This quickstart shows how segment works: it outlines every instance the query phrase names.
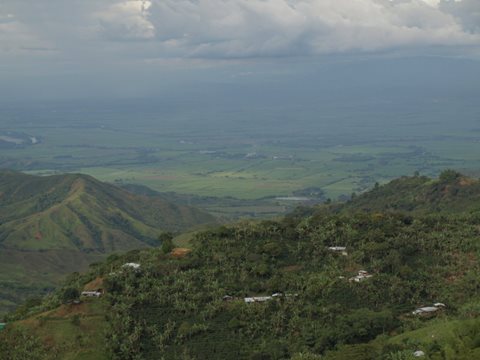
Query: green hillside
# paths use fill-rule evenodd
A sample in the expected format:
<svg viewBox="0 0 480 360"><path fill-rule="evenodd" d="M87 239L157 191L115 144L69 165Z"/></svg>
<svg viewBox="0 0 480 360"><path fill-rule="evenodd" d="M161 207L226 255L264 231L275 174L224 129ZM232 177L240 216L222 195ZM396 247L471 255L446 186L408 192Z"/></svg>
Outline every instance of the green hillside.
<svg viewBox="0 0 480 360"><path fill-rule="evenodd" d="M33 176L4 170L0 175L0 310L13 306L22 298L42 291L57 283L64 275L74 271L85 270L90 262L101 260L108 253L158 245L158 236L163 231L179 231L203 224L216 222L214 218L206 213L191 207L174 205L162 199L136 195L115 186L98 181L91 177L83 175L60 175L44 177Z"/></svg>
<svg viewBox="0 0 480 360"><path fill-rule="evenodd" d="M360 210L365 211L403 211L421 213L455 213L480 211L480 183L479 179L473 179L451 170L445 170L437 180L422 176L404 177L394 180L384 185L377 185L370 191L354 197L346 204L332 206L345 212Z"/></svg>
<svg viewBox="0 0 480 360"><path fill-rule="evenodd" d="M63 287L41 301L28 304L6 319L11 323L0 335L7 355L29 353L32 359L74 359L107 357L113 359L336 359L377 360L411 359L415 350L425 351L425 359L477 359L480 347L479 300L480 280L480 218L478 213L448 214L405 214L388 212L358 213L351 215L327 213L322 209L310 215L288 217L282 220L257 223L245 222L197 233L191 241L192 251L165 253L160 249L148 249L130 252L122 256L110 256L106 261L93 266L85 275L73 274ZM103 297L78 304L62 305L71 294L93 286L106 290ZM89 310L83 307L93 303L105 317L98 327L93 326ZM423 315L412 314L418 307L431 306L438 302L445 303L433 312ZM131 262L140 264L138 271L123 265ZM255 302L249 304L244 298L264 296ZM24 336L28 341L21 346L15 339ZM328 249L335 246L347 247L342 252ZM360 269L367 271L369 276L358 278ZM103 338L103 346L97 346L94 339ZM36 344L34 353L28 344Z"/></svg>

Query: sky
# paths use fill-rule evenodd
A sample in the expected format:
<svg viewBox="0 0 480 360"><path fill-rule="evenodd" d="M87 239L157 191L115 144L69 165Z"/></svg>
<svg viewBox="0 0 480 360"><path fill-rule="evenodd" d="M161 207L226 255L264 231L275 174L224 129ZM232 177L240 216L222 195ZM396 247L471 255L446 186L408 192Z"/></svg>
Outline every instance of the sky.
<svg viewBox="0 0 480 360"><path fill-rule="evenodd" d="M0 97L5 98L122 97L150 96L156 91L166 91L171 88L180 89L203 82L225 82L236 83L286 79L290 76L308 79L312 69L349 62L355 70L360 62L390 60L394 58L422 59L422 65L428 67L423 58L458 60L458 66L449 61L452 72L462 72L463 61L478 63L480 59L480 0L96 0L0 0ZM394 72L406 71L396 61ZM408 62L407 68L415 66Z"/></svg>

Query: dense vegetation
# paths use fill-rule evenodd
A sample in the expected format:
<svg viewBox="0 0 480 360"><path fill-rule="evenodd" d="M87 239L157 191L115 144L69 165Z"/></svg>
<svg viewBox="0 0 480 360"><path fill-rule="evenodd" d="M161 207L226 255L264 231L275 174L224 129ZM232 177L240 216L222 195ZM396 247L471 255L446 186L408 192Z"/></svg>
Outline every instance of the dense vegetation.
<svg viewBox="0 0 480 360"><path fill-rule="evenodd" d="M478 259L480 252L480 214L434 215L417 215L394 213L359 213L347 215L331 214L322 209L309 216L292 216L279 221L239 224L198 233L192 243L193 251L180 256L165 249L135 251L122 256L111 256L105 263L94 265L86 275L73 275L67 284L40 304L20 309L10 320L34 315L29 322L15 326L1 335L9 338L10 331L26 329L42 338L50 334L38 324L41 311L53 309L63 301L62 297L69 288L80 290L89 282L101 279L106 293L104 299L94 300L107 306L107 331L97 334L105 337L106 346L101 349L115 359L316 359L409 359L416 350L423 350L429 359L474 359L480 357L480 322L476 319L480 312L480 265ZM427 317L411 315L418 306L444 302L447 307ZM244 296L283 294L262 303L245 304ZM50 358L56 353L61 359L66 353L54 342L46 345ZM374 276L358 282L348 280L362 269ZM329 250L329 246L346 246L347 255ZM123 267L128 261L141 264L140 271ZM81 321L89 321L86 314ZM226 294L233 298L224 300Z"/></svg>
<svg viewBox="0 0 480 360"><path fill-rule="evenodd" d="M412 359L414 350L424 351L427 359L480 359L480 261L480 212L474 211L478 182L446 170L437 181L420 177L402 178L358 197L343 205L330 204L306 211L299 211L279 221L243 222L197 233L191 241L191 251L174 248L171 234L165 232L160 238L164 244L160 248L131 251L124 255L110 255L106 261L92 265L86 274L73 273L63 286L43 299L32 299L5 319L12 324L0 333L3 352L11 358L28 351L36 359L245 359ZM106 290L104 297L73 303L80 291L99 288ZM427 315L412 315L413 310L439 302L447 306ZM263 302L245 303L244 297L271 296ZM406 205L385 207L386 203L395 204L397 199L405 204L421 199L416 206ZM355 281L354 276L364 269L372 276ZM441 210L430 214L424 211L429 205ZM139 263L141 268L128 267L125 263ZM393 211L404 206L413 211ZM364 208L365 198L371 203L370 208ZM336 252L329 247L346 247ZM460 212L462 206L469 211Z"/></svg>
<svg viewBox="0 0 480 360"><path fill-rule="evenodd" d="M465 176L453 170L444 170L436 180L423 176L417 175L410 177L403 177L392 181L382 186L376 184L373 189L359 196L353 195L352 200L344 204L333 204L332 209L339 209L345 213L353 211L399 211L421 213L452 213L475 212L480 211L480 181Z"/></svg>
<svg viewBox="0 0 480 360"><path fill-rule="evenodd" d="M111 351L119 358L134 358L142 353L147 358L161 357L175 358L188 354L196 359L253 358L283 359L301 352L320 354L344 344L364 343L382 334L419 327L419 320L407 315L418 306L440 301L449 304L445 316L461 314L468 317L470 307L477 306L480 269L477 257L480 217L414 219L399 215L359 215L353 217L323 216L236 226L203 233L195 238L195 252L183 260L170 260L157 253L151 252L137 258L145 267L140 274L123 274L107 278L107 288L112 309L110 341ZM277 292L284 293L284 297L257 304L245 304L242 297L256 295L269 295ZM370 271L374 277L359 283L347 281L361 268ZM349 252L348 257L333 253L325 247L345 244ZM376 356L385 355L396 349L385 345ZM229 294L237 300L222 302L222 296ZM404 350L415 351L407 345Z"/></svg>
<svg viewBox="0 0 480 360"><path fill-rule="evenodd" d="M175 205L163 199L136 195L115 186L101 182L84 175L62 175L41 177L8 171L1 171L0 177L0 312L12 307L27 295L37 294L53 286L67 273L86 269L89 263L102 259L109 253L159 245L158 236L163 231L181 231L190 227L215 221L211 215L191 207L182 205Z"/></svg>

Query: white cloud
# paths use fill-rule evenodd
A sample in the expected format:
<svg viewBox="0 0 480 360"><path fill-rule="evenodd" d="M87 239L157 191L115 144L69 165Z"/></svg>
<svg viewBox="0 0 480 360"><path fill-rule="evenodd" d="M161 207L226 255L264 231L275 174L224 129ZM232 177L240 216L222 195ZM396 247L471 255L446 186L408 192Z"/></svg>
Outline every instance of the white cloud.
<svg viewBox="0 0 480 360"><path fill-rule="evenodd" d="M65 55L79 60L83 57L104 55L115 59L135 56L141 59L196 58L221 58L225 59L251 57L310 56L343 52L369 52L402 49L411 50L428 47L467 48L479 49L480 45L480 0L474 0L112 0L24 0L3 0L9 6L0 12L0 49L20 48L19 44L30 44L39 43L39 37L46 43L55 45ZM9 21L5 20L8 15L13 16Z"/></svg>
<svg viewBox="0 0 480 360"><path fill-rule="evenodd" d="M94 14L94 17L99 20L100 24L99 31L111 39L145 40L155 38L155 28L148 19L150 14L148 10L152 4L149 0L129 0L116 3L109 6L105 9Z"/></svg>
<svg viewBox="0 0 480 360"><path fill-rule="evenodd" d="M431 6L436 7L440 4L441 0L421 0Z"/></svg>
<svg viewBox="0 0 480 360"><path fill-rule="evenodd" d="M476 34L480 33L480 1L476 0L459 0L451 1L443 0L439 7L444 11L450 13L455 16L460 23L461 23L465 30Z"/></svg>
<svg viewBox="0 0 480 360"><path fill-rule="evenodd" d="M400 47L474 45L480 44L480 33L466 30L457 15L441 6L447 0L226 0L151 0L148 12L140 9L140 1L124 1L109 8L112 29L117 29L117 34L124 34L126 39L132 37L130 33L119 31L122 24L131 23L131 28L145 35L137 38L156 39L159 55L172 53L188 57L241 57L306 55L353 51L372 51ZM117 16L121 12L128 8L130 15ZM452 1L453 7L461 3Z"/></svg>

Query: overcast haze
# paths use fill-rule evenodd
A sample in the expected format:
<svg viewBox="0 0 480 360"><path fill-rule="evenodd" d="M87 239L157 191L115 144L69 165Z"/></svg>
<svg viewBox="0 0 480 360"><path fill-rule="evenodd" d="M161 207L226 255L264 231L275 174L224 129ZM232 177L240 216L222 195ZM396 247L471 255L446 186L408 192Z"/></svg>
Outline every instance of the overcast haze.
<svg viewBox="0 0 480 360"><path fill-rule="evenodd" d="M318 67L347 62L356 70L357 62L397 58L440 58L459 59L458 67L449 62L450 72L464 73L463 60L478 63L480 56L480 0L169 0L2 0L0 7L0 94L4 98L51 98L95 96L134 97L150 95L154 92L198 82L219 82L238 83L271 79L300 78ZM410 62L405 66L399 65L390 71L402 73L415 65Z"/></svg>

